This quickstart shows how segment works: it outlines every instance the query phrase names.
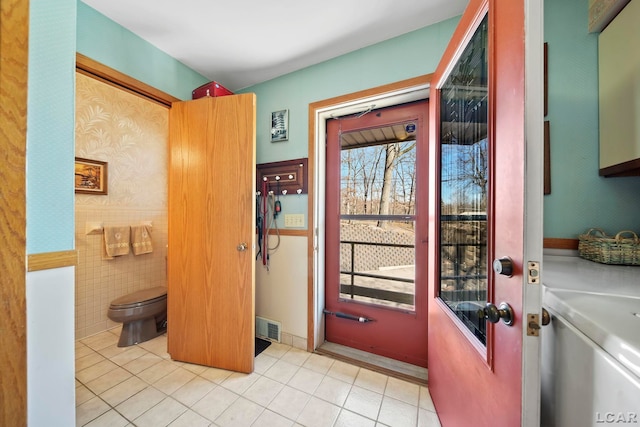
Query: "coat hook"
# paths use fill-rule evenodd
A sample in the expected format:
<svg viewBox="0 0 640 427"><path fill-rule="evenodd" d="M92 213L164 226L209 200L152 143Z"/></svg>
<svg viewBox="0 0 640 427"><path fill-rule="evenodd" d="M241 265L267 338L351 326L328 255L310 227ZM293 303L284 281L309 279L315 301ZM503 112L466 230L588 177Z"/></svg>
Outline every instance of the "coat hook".
<svg viewBox="0 0 640 427"><path fill-rule="evenodd" d="M285 195L287 194L287 190L285 189L286 190L282 190L282 194Z"/></svg>
<svg viewBox="0 0 640 427"><path fill-rule="evenodd" d="M298 192L296 193L300 195L302 193L302 189L297 189L296 191Z"/></svg>
<svg viewBox="0 0 640 427"><path fill-rule="evenodd" d="M292 174L291 174L288 176L289 180L293 180L293 178L294 178Z"/></svg>
<svg viewBox="0 0 640 427"><path fill-rule="evenodd" d="M280 180L280 176L275 176L275 180L278 181Z"/></svg>

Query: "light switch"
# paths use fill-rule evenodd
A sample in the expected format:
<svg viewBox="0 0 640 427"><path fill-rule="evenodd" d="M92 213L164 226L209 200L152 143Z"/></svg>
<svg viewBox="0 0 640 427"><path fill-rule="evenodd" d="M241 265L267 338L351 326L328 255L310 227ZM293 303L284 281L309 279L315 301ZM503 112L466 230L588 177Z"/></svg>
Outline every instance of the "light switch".
<svg viewBox="0 0 640 427"><path fill-rule="evenodd" d="M304 220L305 222L304 214L284 214L284 226L290 228L304 228Z"/></svg>

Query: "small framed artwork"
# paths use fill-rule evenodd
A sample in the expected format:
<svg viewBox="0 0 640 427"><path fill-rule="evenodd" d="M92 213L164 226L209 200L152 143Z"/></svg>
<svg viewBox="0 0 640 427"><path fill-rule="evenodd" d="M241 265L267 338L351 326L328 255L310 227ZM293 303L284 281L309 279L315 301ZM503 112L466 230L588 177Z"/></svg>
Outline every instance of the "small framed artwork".
<svg viewBox="0 0 640 427"><path fill-rule="evenodd" d="M108 179L107 170L108 162L86 159L77 157L75 159L75 193L83 194L106 195L108 194L107 189Z"/></svg>
<svg viewBox="0 0 640 427"><path fill-rule="evenodd" d="M288 110L280 110L278 111L272 112L271 121L271 142L279 142L288 140Z"/></svg>

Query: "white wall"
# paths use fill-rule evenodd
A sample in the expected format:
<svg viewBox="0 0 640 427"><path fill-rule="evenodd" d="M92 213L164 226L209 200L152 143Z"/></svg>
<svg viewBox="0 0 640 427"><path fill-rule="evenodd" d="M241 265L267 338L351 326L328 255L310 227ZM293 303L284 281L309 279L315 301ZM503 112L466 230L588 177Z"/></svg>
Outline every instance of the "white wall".
<svg viewBox="0 0 640 427"><path fill-rule="evenodd" d="M74 266L28 273L26 277L27 323L27 352L28 426L33 427L66 427L75 425L75 381L74 332Z"/></svg>

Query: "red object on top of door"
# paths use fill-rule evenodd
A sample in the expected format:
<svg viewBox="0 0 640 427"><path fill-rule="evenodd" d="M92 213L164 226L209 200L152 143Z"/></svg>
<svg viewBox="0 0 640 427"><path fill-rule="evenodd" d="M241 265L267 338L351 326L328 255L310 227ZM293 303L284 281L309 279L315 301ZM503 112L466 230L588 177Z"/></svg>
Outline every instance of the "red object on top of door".
<svg viewBox="0 0 640 427"><path fill-rule="evenodd" d="M192 99L198 99L207 96L214 97L230 95L233 95L233 93L218 82L213 81L205 84L197 88L192 91Z"/></svg>

